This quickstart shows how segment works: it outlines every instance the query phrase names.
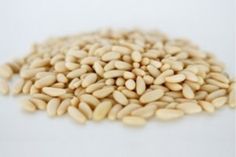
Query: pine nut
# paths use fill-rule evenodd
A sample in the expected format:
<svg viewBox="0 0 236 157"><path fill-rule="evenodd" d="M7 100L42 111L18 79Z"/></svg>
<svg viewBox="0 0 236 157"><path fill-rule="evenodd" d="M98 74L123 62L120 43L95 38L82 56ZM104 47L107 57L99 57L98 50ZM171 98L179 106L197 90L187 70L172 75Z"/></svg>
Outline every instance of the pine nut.
<svg viewBox="0 0 236 157"><path fill-rule="evenodd" d="M131 116L127 116L122 119L123 123L128 125L135 126L142 126L146 124L146 120L140 117Z"/></svg>
<svg viewBox="0 0 236 157"><path fill-rule="evenodd" d="M64 94L66 94L66 90L64 89L49 87L45 87L41 89L43 90L42 91L46 94L53 97L60 96Z"/></svg>
<svg viewBox="0 0 236 157"><path fill-rule="evenodd" d="M128 100L125 95L121 92L117 91L114 91L113 94L114 101L115 100L119 103L123 105L127 105L128 104Z"/></svg>
<svg viewBox="0 0 236 157"><path fill-rule="evenodd" d="M48 115L52 117L55 116L56 116L58 107L60 104L60 99L56 98L54 98L50 100L47 105L47 111Z"/></svg>
<svg viewBox="0 0 236 157"><path fill-rule="evenodd" d="M1 80L0 78L0 93L4 95L10 94L9 93L9 89L8 82L5 80Z"/></svg>
<svg viewBox="0 0 236 157"><path fill-rule="evenodd" d="M112 103L109 101L103 101L105 102L100 102L102 103L98 104L93 113L93 120L98 121L99 121L105 118L108 113L110 110L112 106Z"/></svg>
<svg viewBox="0 0 236 157"><path fill-rule="evenodd" d="M156 116L158 119L165 120L170 120L179 118L183 116L184 116L184 112L180 110L172 109L158 109L156 112Z"/></svg>
<svg viewBox="0 0 236 157"><path fill-rule="evenodd" d="M155 90L153 90L149 92L144 93L140 98L141 99L139 99L141 103L149 103L157 100L161 98L164 94L163 90L157 89Z"/></svg>
<svg viewBox="0 0 236 157"><path fill-rule="evenodd" d="M183 113L189 114L193 114L198 113L202 111L201 107L197 104L192 102L183 102L185 103L178 104L177 107L179 109L183 111L185 112Z"/></svg>
<svg viewBox="0 0 236 157"><path fill-rule="evenodd" d="M68 114L75 120L79 123L83 124L86 123L87 119L86 118L81 112L82 111L79 111L76 107L72 106L68 107Z"/></svg>

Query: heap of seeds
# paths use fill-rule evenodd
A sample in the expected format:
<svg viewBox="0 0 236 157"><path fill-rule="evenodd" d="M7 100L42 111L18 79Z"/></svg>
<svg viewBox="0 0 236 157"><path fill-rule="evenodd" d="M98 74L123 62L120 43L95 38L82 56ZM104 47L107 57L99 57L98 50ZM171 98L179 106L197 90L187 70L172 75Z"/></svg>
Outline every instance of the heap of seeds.
<svg viewBox="0 0 236 157"><path fill-rule="evenodd" d="M8 82L14 74L18 74L19 77L11 91L15 95L25 95L28 97L23 102L23 107L26 111L33 112L40 110L45 110L49 116L61 116L66 113L75 120L80 123L84 123L88 120L100 121L106 118L113 120L122 120L125 124L138 126L146 123L146 121L154 116L159 119L164 120L170 120L179 118L185 115L199 113L203 111L211 113L225 105L232 107L236 106L235 96L236 90L236 82L231 79L224 71L224 66L211 54L199 49L198 47L187 40L181 39L170 39L165 35L159 32L146 32L138 30L124 30L120 31L108 30L93 32L58 38L54 38L40 44L33 45L30 54L24 57L5 64L0 67L0 75L2 78L0 82L0 92L5 95L9 94L10 89Z"/></svg>

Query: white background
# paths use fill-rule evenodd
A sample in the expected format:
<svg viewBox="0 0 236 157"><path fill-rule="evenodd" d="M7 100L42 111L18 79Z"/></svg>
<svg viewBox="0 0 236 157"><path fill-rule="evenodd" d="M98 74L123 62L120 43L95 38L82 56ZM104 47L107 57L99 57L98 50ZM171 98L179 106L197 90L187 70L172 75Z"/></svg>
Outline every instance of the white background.
<svg viewBox="0 0 236 157"><path fill-rule="evenodd" d="M186 37L191 39L202 47L216 54L222 61L226 63L227 71L235 74L235 39L234 29L235 25L234 0L228 0L115 0L42 0L0 0L0 63L5 62L12 58L24 55L33 42L42 41L48 37L69 34L87 30L87 31L105 27L126 28L138 27L147 29L152 28L157 28L174 37ZM141 157L145 156L150 157L231 157L235 156L235 111L226 107L215 114L211 116L204 114L194 116L190 116L178 121L166 123L154 120L145 127L137 129L126 127L117 122L113 122L89 123L84 126L77 124L66 116L54 119L50 119L45 113L27 114L22 111L16 98L0 96L0 157L49 157L54 156L61 157L68 156L127 157Z"/></svg>

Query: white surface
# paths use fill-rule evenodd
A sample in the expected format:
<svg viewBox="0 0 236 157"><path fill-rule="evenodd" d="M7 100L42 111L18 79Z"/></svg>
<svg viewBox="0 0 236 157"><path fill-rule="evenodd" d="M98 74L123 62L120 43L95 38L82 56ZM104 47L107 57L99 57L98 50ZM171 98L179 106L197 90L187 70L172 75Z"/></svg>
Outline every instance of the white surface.
<svg viewBox="0 0 236 157"><path fill-rule="evenodd" d="M151 157L235 157L235 111L226 108L221 110L212 116L205 114L186 117L180 121L165 123L158 121L151 121L146 127L138 129L128 128L117 122L88 123L85 127L75 123L66 116L60 118L50 119L45 113L29 114L24 113L20 108L16 98L4 98L0 96L0 157L17 157L21 156L28 157L48 157L55 156L59 157L70 156L79 156L84 157L89 156L106 157L104 156L121 157L140 157L144 156ZM234 7L233 0L180 0L176 1L168 0L163 1L155 0L95 0L91 1L87 0L67 0L63 1L59 0L42 0L38 1L34 0L7 0L9 1L0 0L0 62L2 63L16 56L21 56L25 54L32 42L39 41L53 35L62 35L77 32L84 30L93 30L99 28L108 26L129 28L135 26L142 28L157 28L165 32L171 36L180 36L187 37L191 39L202 47L216 54L227 65L227 69L232 74L235 70L235 52L234 29L235 25L234 16Z"/></svg>

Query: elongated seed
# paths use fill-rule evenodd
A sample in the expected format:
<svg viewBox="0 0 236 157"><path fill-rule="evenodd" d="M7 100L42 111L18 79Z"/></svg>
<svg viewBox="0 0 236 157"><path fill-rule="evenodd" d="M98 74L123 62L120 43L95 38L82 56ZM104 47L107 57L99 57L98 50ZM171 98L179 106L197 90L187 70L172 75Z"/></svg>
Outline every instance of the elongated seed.
<svg viewBox="0 0 236 157"><path fill-rule="evenodd" d="M132 67L130 64L122 61L115 61L114 65L115 67L116 68L120 70L130 70Z"/></svg>
<svg viewBox="0 0 236 157"><path fill-rule="evenodd" d="M8 82L5 80L0 79L0 93L4 95L10 94L9 93L9 89Z"/></svg>
<svg viewBox="0 0 236 157"><path fill-rule="evenodd" d="M31 112L35 112L37 110L36 107L30 100L26 99L27 100L23 100L22 105L23 109L26 111Z"/></svg>
<svg viewBox="0 0 236 157"><path fill-rule="evenodd" d="M142 58L141 53L137 51L133 51L135 52L132 52L131 57L134 62L141 62Z"/></svg>
<svg viewBox="0 0 236 157"><path fill-rule="evenodd" d="M113 93L113 97L115 100L116 101L120 104L125 105L129 104L128 103L128 100L125 95L121 92L117 91L114 91Z"/></svg>
<svg viewBox="0 0 236 157"><path fill-rule="evenodd" d="M108 113L110 110L112 106L112 103L109 101L103 101L105 102L100 102L102 103L98 104L93 113L93 120L98 121L99 121L105 118Z"/></svg>
<svg viewBox="0 0 236 157"><path fill-rule="evenodd" d="M56 98L54 98L50 100L47 105L47 111L48 115L52 117L55 116L56 116L58 107L60 104L60 99Z"/></svg>
<svg viewBox="0 0 236 157"><path fill-rule="evenodd" d="M161 98L164 94L163 90L157 89L155 90L153 90L145 93L141 96L139 100L140 100L141 103L149 103L157 100Z"/></svg>
<svg viewBox="0 0 236 157"><path fill-rule="evenodd" d="M183 102L185 103L181 103L177 105L177 108L183 111L185 112L183 113L189 114L193 114L198 113L202 111L201 107L196 103L192 102Z"/></svg>
<svg viewBox="0 0 236 157"><path fill-rule="evenodd" d="M227 100L228 102L228 97L224 96L225 97L219 97L213 100L212 99L212 104L217 108L219 108L226 104Z"/></svg>
<svg viewBox="0 0 236 157"><path fill-rule="evenodd" d="M66 99L62 101L57 110L57 115L60 116L64 114L66 111L67 113L67 109L71 104L71 100L70 99Z"/></svg>
<svg viewBox="0 0 236 157"><path fill-rule="evenodd" d="M108 119L111 120L116 120L117 114L122 108L122 105L118 104L117 104L113 106L108 114Z"/></svg>
<svg viewBox="0 0 236 157"><path fill-rule="evenodd" d="M42 91L46 94L53 97L60 96L66 94L66 90L65 89L57 88L49 87L45 87L41 89L43 90Z"/></svg>
<svg viewBox="0 0 236 157"><path fill-rule="evenodd" d="M124 124L134 126L142 126L146 124L146 120L144 118L133 116L127 116L122 119L122 120Z"/></svg>
<svg viewBox="0 0 236 157"><path fill-rule="evenodd" d="M82 87L86 88L87 87L95 82L96 82L97 78L97 75L94 73L90 73L92 74L89 74L86 76L82 82Z"/></svg>
<svg viewBox="0 0 236 157"><path fill-rule="evenodd" d="M29 99L38 109L43 110L45 110L47 105L48 104L44 101L40 99L35 98L31 98Z"/></svg>
<svg viewBox="0 0 236 157"><path fill-rule="evenodd" d="M183 95L184 97L188 99L192 99L196 96L195 95L193 91L189 85L188 84L184 84L183 87L183 91L182 89Z"/></svg>
<svg viewBox="0 0 236 157"><path fill-rule="evenodd" d="M81 69L77 69L72 71L67 74L67 77L71 79L79 77L83 74L87 72L88 71L84 68L79 68Z"/></svg>
<svg viewBox="0 0 236 157"><path fill-rule="evenodd" d="M232 89L231 90L229 94L229 103L230 107L236 107L236 89L234 88Z"/></svg>
<svg viewBox="0 0 236 157"><path fill-rule="evenodd" d="M205 111L211 113L215 112L215 106L212 104L206 101L199 101L199 103Z"/></svg>
<svg viewBox="0 0 236 157"><path fill-rule="evenodd" d="M13 73L13 71L9 65L5 64L3 65L1 65L0 68L0 77L1 77L5 79L10 79L12 77Z"/></svg>
<svg viewBox="0 0 236 157"><path fill-rule="evenodd" d="M97 90L102 88L102 86L103 88L105 84L102 82L100 83L95 83L90 85L86 88L86 92L89 93L91 93Z"/></svg>
<svg viewBox="0 0 236 157"><path fill-rule="evenodd" d="M136 80L136 91L138 95L142 95L145 91L146 89L146 85L142 77L138 76Z"/></svg>
<svg viewBox="0 0 236 157"><path fill-rule="evenodd" d="M89 105L87 103L83 102L82 102L79 104L79 108L81 112L85 115L87 119L91 119L93 114L93 112Z"/></svg>
<svg viewBox="0 0 236 157"><path fill-rule="evenodd" d="M217 90L209 94L206 98L207 101L211 101L216 98L218 97L225 96L226 92L227 94L226 90L222 89L218 90Z"/></svg>
<svg viewBox="0 0 236 157"><path fill-rule="evenodd" d="M168 120L177 119L183 116L184 116L184 112L180 110L174 109L158 109L156 112L156 117L159 119L164 120Z"/></svg>
<svg viewBox="0 0 236 157"><path fill-rule="evenodd" d="M35 85L36 88L41 88L49 86L56 82L56 76L54 75L49 75L47 76L42 78L36 81L34 85Z"/></svg>
<svg viewBox="0 0 236 157"><path fill-rule="evenodd" d="M114 91L114 87L112 86L107 86L99 90L97 90L94 92L93 93L94 96L98 98L104 98L108 96Z"/></svg>
<svg viewBox="0 0 236 157"><path fill-rule="evenodd" d="M121 54L117 52L109 52L107 53L106 53L100 58L104 61L109 61L119 59L121 56Z"/></svg>
<svg viewBox="0 0 236 157"><path fill-rule="evenodd" d="M100 63L99 62L95 62L93 66L93 68L98 75L102 77L103 77L104 71L104 70Z"/></svg>
<svg viewBox="0 0 236 157"><path fill-rule="evenodd" d="M83 102L87 103L88 104L94 106L92 107L96 107L100 102L95 96L88 94L84 94L80 96L80 101Z"/></svg>
<svg viewBox="0 0 236 157"><path fill-rule="evenodd" d="M123 76L124 71L122 70L113 70L105 72L103 76L105 77L103 78L114 78Z"/></svg>
<svg viewBox="0 0 236 157"><path fill-rule="evenodd" d="M139 108L131 112L132 117L133 116L136 116L145 118L149 118L153 116L155 112L155 111L157 108L157 106L153 104L149 105L145 106L146 107Z"/></svg>
<svg viewBox="0 0 236 157"><path fill-rule="evenodd" d="M165 78L166 83L167 82L174 83L178 83L184 81L186 77L184 76L186 75L180 74L176 74L178 75L169 76Z"/></svg>
<svg viewBox="0 0 236 157"><path fill-rule="evenodd" d="M23 94L28 94L30 91L31 87L33 83L31 80L27 80L29 81L26 81L24 85L22 90Z"/></svg>
<svg viewBox="0 0 236 157"><path fill-rule="evenodd" d="M118 119L122 119L124 117L128 115L133 111L136 109L142 107L138 104L130 104L126 106L121 110L117 113L117 117Z"/></svg>
<svg viewBox="0 0 236 157"><path fill-rule="evenodd" d="M73 119L79 123L83 124L86 123L87 119L86 118L82 113L80 110L73 106L69 106L71 107L68 107L68 113Z"/></svg>

